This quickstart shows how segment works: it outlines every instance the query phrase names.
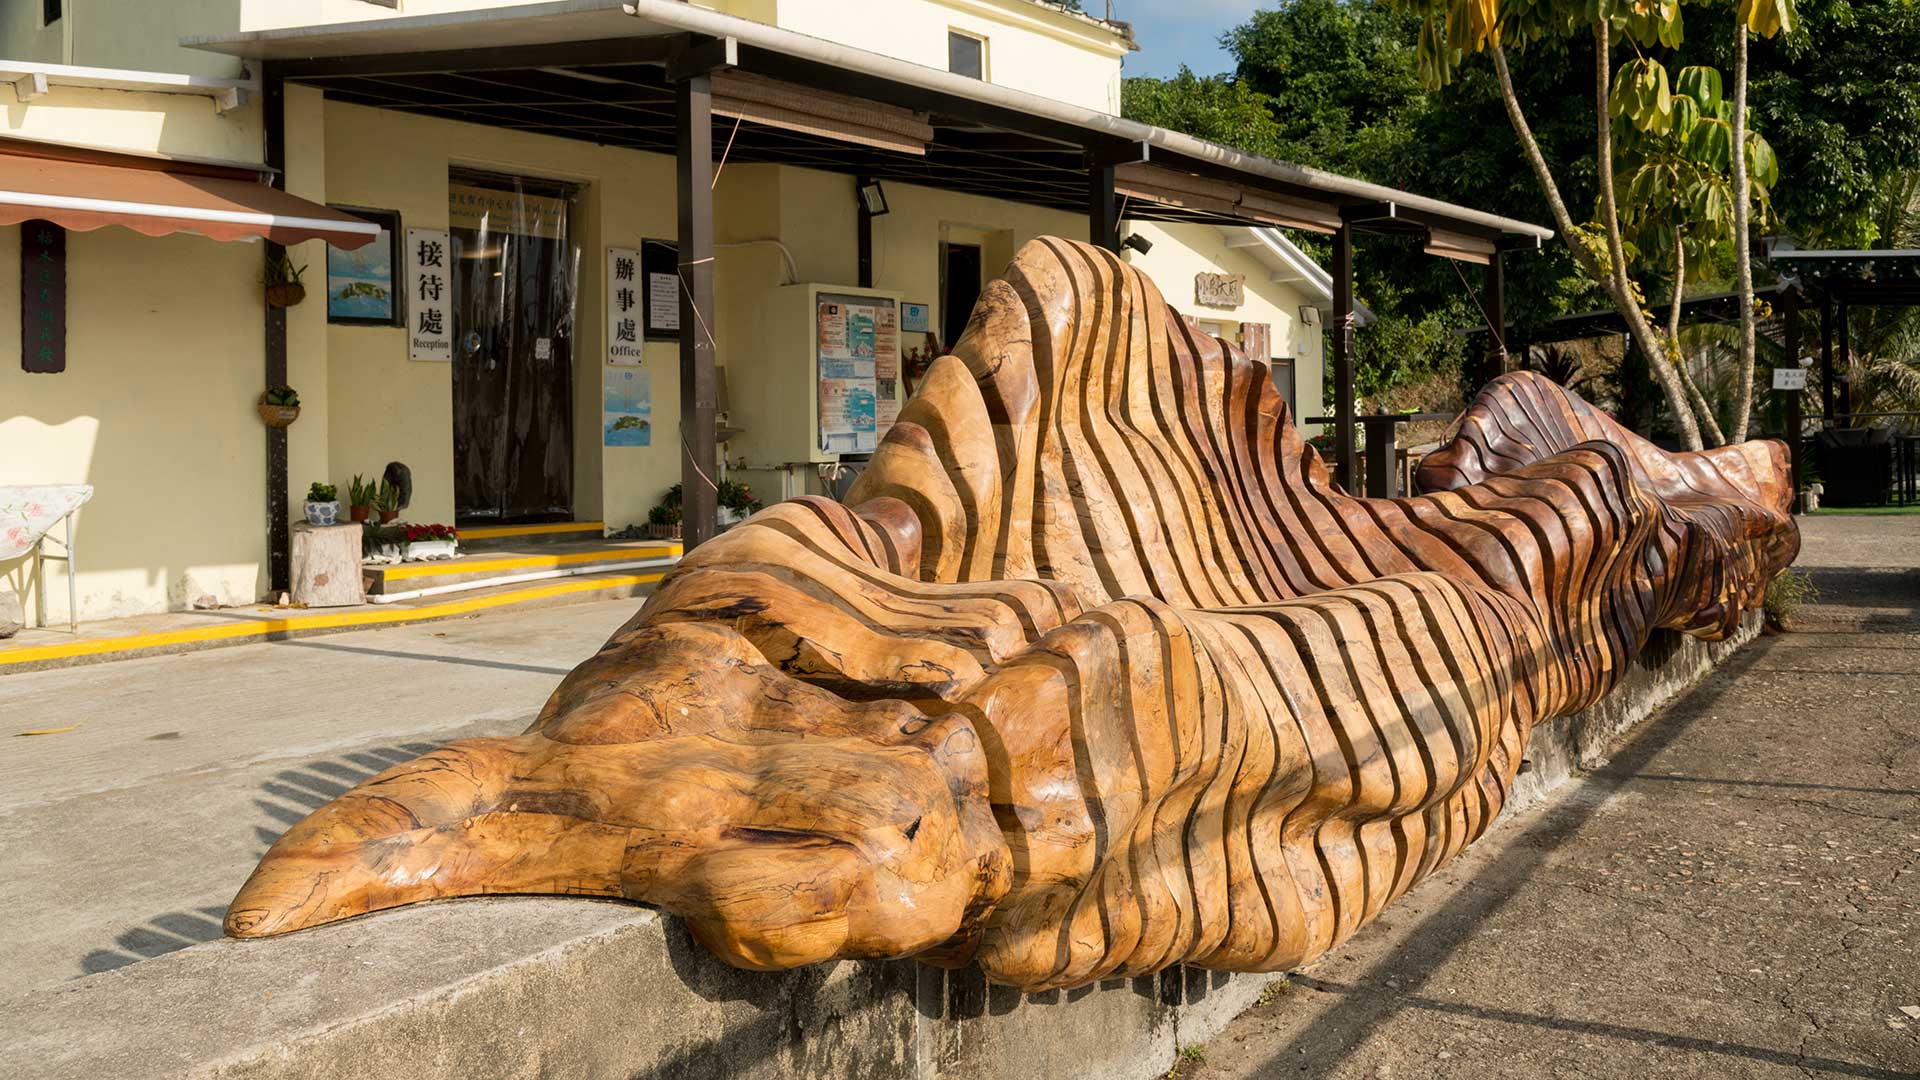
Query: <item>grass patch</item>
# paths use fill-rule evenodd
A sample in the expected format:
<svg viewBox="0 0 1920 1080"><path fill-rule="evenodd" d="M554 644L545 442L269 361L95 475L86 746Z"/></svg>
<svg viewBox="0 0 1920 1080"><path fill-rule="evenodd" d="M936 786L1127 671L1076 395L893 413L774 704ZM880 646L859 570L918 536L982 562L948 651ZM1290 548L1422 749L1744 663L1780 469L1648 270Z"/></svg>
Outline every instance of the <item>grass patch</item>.
<svg viewBox="0 0 1920 1080"><path fill-rule="evenodd" d="M1823 507L1812 512L1811 516L1829 517L1834 516L1891 516L1920 515L1920 503L1905 505L1894 505L1875 507L1841 508Z"/></svg>
<svg viewBox="0 0 1920 1080"><path fill-rule="evenodd" d="M1819 593L1809 573L1789 567L1770 583L1764 596L1763 607L1767 623L1778 630L1791 630L1793 616L1802 605L1818 602Z"/></svg>

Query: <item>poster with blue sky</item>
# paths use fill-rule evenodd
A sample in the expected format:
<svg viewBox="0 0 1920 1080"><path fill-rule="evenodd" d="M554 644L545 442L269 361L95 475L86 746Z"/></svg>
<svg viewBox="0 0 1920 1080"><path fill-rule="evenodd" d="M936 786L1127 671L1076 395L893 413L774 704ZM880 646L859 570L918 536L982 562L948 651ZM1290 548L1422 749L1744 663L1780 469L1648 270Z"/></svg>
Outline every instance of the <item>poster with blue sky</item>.
<svg viewBox="0 0 1920 1080"><path fill-rule="evenodd" d="M651 423L650 373L645 369L604 367L603 402L603 445L609 447L642 447L650 445Z"/></svg>
<svg viewBox="0 0 1920 1080"><path fill-rule="evenodd" d="M390 213L355 209L350 212L382 225L382 230L374 242L352 251L343 250L330 245L327 250L327 311L329 322L370 325L394 325L398 320L396 291L394 286L395 264L395 231L399 216Z"/></svg>

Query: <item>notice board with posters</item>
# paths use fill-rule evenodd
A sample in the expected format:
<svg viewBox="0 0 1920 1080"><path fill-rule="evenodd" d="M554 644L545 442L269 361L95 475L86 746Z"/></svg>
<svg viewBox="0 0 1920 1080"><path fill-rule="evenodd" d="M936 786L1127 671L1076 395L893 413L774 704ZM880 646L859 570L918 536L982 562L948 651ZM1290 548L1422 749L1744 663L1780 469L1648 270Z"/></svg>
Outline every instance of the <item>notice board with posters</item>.
<svg viewBox="0 0 1920 1080"><path fill-rule="evenodd" d="M831 453L872 453L897 416L900 368L898 306L894 299L877 295L822 292L815 298L814 337L817 365L818 449Z"/></svg>

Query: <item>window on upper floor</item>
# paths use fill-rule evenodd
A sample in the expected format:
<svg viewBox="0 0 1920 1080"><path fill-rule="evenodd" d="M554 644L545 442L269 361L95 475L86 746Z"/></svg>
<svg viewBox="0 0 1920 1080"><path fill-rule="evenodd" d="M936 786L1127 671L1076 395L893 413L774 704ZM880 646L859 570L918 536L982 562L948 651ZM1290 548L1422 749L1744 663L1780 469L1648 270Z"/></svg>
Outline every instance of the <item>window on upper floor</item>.
<svg viewBox="0 0 1920 1080"><path fill-rule="evenodd" d="M50 25L60 20L63 13L63 0L42 0L43 8L43 25Z"/></svg>
<svg viewBox="0 0 1920 1080"><path fill-rule="evenodd" d="M967 77L982 80L986 79L986 39L957 31L949 31L948 39L950 72Z"/></svg>

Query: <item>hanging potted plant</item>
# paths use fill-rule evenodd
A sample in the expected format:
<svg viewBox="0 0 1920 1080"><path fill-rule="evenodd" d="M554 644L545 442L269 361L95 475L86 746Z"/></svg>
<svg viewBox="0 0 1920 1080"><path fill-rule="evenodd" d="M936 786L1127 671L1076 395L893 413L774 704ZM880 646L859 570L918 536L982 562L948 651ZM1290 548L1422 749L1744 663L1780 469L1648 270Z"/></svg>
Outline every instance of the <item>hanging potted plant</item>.
<svg viewBox="0 0 1920 1080"><path fill-rule="evenodd" d="M379 486L374 504L379 513L378 521L382 524L392 523L398 517L400 508L400 492L399 488L383 479Z"/></svg>
<svg viewBox="0 0 1920 1080"><path fill-rule="evenodd" d="M364 523L368 521L378 496L376 485L372 482L365 480L363 476L356 474L350 484L349 506L351 521L355 523Z"/></svg>
<svg viewBox="0 0 1920 1080"><path fill-rule="evenodd" d="M291 388L282 386L270 388L264 391L257 404L257 410L262 420L268 427L285 428L297 419L300 413L300 403L298 393Z"/></svg>
<svg viewBox="0 0 1920 1080"><path fill-rule="evenodd" d="M305 289L301 279L306 267L295 267L289 258L283 254L279 258L268 262L265 275L266 299L270 306L285 309L301 303L305 297Z"/></svg>
<svg viewBox="0 0 1920 1080"><path fill-rule="evenodd" d="M337 497L337 489L332 485L316 481L311 485L304 504L304 509L307 522L315 526L330 526L336 524L339 508Z"/></svg>

